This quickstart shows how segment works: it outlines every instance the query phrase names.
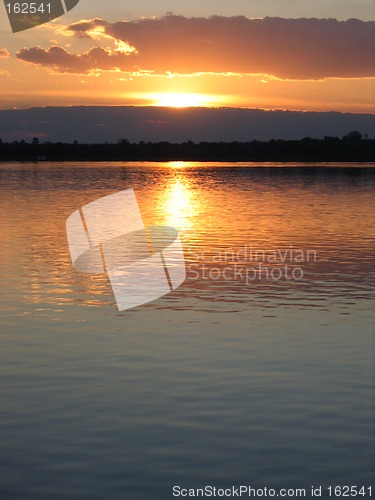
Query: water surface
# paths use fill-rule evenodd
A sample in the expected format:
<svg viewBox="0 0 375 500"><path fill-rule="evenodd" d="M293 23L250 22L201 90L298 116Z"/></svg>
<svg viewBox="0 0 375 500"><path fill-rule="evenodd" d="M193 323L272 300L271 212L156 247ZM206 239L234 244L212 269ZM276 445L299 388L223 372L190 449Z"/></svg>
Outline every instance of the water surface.
<svg viewBox="0 0 375 500"><path fill-rule="evenodd" d="M173 484L188 487L246 485L290 488L349 484L369 486L374 479L375 411L374 337L375 165L209 164L174 162L157 164L85 163L80 164L0 163L0 278L1 400L0 421L1 499L171 499ZM76 273L71 264L65 232L65 219L79 207L102 196L134 187L145 225L171 225L179 229L184 247L188 276L181 288L147 305L123 312L117 310L107 276ZM260 263L277 277L286 263L304 273L296 279L273 279L265 272L250 280L250 271ZM269 262L271 255L284 255L287 250L304 259L295 263L288 253L284 261Z"/></svg>

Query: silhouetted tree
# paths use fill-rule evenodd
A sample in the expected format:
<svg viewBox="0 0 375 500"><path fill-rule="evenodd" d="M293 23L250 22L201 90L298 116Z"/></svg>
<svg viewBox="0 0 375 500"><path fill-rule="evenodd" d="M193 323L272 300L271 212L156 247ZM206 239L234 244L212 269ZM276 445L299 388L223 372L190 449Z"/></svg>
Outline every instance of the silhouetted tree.
<svg viewBox="0 0 375 500"><path fill-rule="evenodd" d="M121 146L126 146L130 144L129 140L128 140L124 138L120 138L119 140L118 138L117 144Z"/></svg>
<svg viewBox="0 0 375 500"><path fill-rule="evenodd" d="M352 131L347 134L348 135L343 136L343 140L353 142L357 142L361 140L362 140L363 135L358 131Z"/></svg>
<svg viewBox="0 0 375 500"><path fill-rule="evenodd" d="M262 141L258 140L243 142L202 142L198 144L190 140L182 143L158 142L147 142L131 143L126 139L119 139L118 143L86 144L79 144L77 140L70 144L59 142L55 143L47 142L40 143L37 137L27 144L25 140L15 141L11 143L0 141L0 161L34 161L39 157L44 157L51 161L171 161L175 160L198 161L325 161L373 161L375 157L375 139L364 139L361 133L353 130L342 138L326 136L323 140L306 137L300 140L278 140Z"/></svg>

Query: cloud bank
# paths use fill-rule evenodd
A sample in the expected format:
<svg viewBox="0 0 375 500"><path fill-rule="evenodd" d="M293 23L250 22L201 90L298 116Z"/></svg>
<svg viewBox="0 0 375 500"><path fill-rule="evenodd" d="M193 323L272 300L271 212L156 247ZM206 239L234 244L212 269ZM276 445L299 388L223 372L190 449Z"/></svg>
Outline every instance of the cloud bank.
<svg viewBox="0 0 375 500"><path fill-rule="evenodd" d="M17 57L27 62L29 62L50 68L57 72L66 73L72 73L85 74L103 70L114 70L129 71L129 65L127 62L127 53L106 49L99 47L95 47L84 53L79 55L71 54L62 47L53 46L46 50L39 47L35 47L31 49L24 49L17 54Z"/></svg>
<svg viewBox="0 0 375 500"><path fill-rule="evenodd" d="M205 141L246 141L255 139L268 140L273 138L292 139L300 139L306 136L321 138L325 136L342 136L355 129L374 138L375 130L375 115L331 112L327 113L253 110L249 109L217 108L189 108L181 111L172 108L142 107L70 106L72 107L48 107L19 110L0 110L0 138L11 141L31 138L37 136L52 141L107 142L115 142L122 137L134 142L143 141L163 141L180 142L191 140L196 142Z"/></svg>
<svg viewBox="0 0 375 500"><path fill-rule="evenodd" d="M0 48L0 57L9 57L10 54L9 54L8 50L4 48Z"/></svg>
<svg viewBox="0 0 375 500"><path fill-rule="evenodd" d="M374 77L375 73L374 55L375 47L375 21L365 22L353 19L342 21L331 19L288 19L276 18L250 19L243 17L232 17L188 18L181 16L169 15L162 18L110 23L101 19L83 20L65 27L66 33L80 38L85 37L96 41L111 39L116 48L113 50L96 46L81 54L73 54L60 47L40 48L24 48L16 54L19 59L65 73L85 73L104 70L137 71L148 71L157 74L173 73L186 74L201 72L227 72L271 75L278 78L304 80L309 79Z"/></svg>

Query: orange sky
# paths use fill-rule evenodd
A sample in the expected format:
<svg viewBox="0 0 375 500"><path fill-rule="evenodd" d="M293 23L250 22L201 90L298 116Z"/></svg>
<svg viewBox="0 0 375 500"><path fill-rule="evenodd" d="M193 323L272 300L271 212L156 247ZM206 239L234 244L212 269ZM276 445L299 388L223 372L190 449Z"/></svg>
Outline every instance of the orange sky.
<svg viewBox="0 0 375 500"><path fill-rule="evenodd" d="M75 21L69 24L65 17L19 34L12 34L6 25L7 35L0 36L0 109L49 105L138 105L250 107L255 108L375 113L375 80L374 47L375 23L353 20L339 22L333 19L284 19L278 18L250 19L243 16L232 17L218 16L201 18L168 15L160 18L149 18L126 22L109 22L100 18ZM8 22L2 19L0 29Z"/></svg>

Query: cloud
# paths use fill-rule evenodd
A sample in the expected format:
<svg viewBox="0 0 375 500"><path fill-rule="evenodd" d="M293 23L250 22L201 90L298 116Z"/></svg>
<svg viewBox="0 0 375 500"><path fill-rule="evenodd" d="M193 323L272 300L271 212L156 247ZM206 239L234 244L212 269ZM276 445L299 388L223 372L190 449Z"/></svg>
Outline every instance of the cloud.
<svg viewBox="0 0 375 500"><path fill-rule="evenodd" d="M8 50L4 48L0 48L0 57L7 58L11 55L10 54ZM0 77L9 76L9 72L1 68L0 69Z"/></svg>
<svg viewBox="0 0 375 500"><path fill-rule="evenodd" d="M78 55L71 54L62 47L54 46L46 50L40 47L36 47L29 49L25 48L17 53L17 57L21 60L52 69L57 72L64 73L76 73L83 74L94 73L101 70L122 71L128 71L130 67L128 63L128 54L121 51L114 51L98 47L91 48L88 52Z"/></svg>
<svg viewBox="0 0 375 500"><path fill-rule="evenodd" d="M72 33L81 38L89 38L94 39L98 36L96 35L105 33L105 28L110 24L103 20L99 18L95 18L90 20L82 20L78 22L72 24L68 26L65 30L67 32Z"/></svg>
<svg viewBox="0 0 375 500"><path fill-rule="evenodd" d="M353 129L367 134L371 137L375 137L375 115L367 114L270 111L222 108L189 108L181 111L171 108L113 106L86 106L48 107L15 110L0 110L0 135L5 141L47 136L49 141L114 142L124 136L130 141L160 141L183 142L189 139L196 142L203 141L246 141L255 139L268 140L273 138L298 139L305 137L343 136Z"/></svg>
<svg viewBox="0 0 375 500"><path fill-rule="evenodd" d="M342 21L331 19L286 19L276 18L250 19L243 17L233 17L187 18L182 16L168 15L162 18L110 23L101 19L83 20L65 27L65 31L80 38L112 40L117 51L96 47L83 54L74 55L55 46L45 50L38 47L22 50L16 55L19 59L51 68L60 72L83 73L101 70L150 71L156 74L174 73L187 74L201 72L221 73L226 72L268 75L284 79L322 79L331 77L344 78L375 76L375 65L373 61L375 46L375 21L365 22L353 19Z"/></svg>

